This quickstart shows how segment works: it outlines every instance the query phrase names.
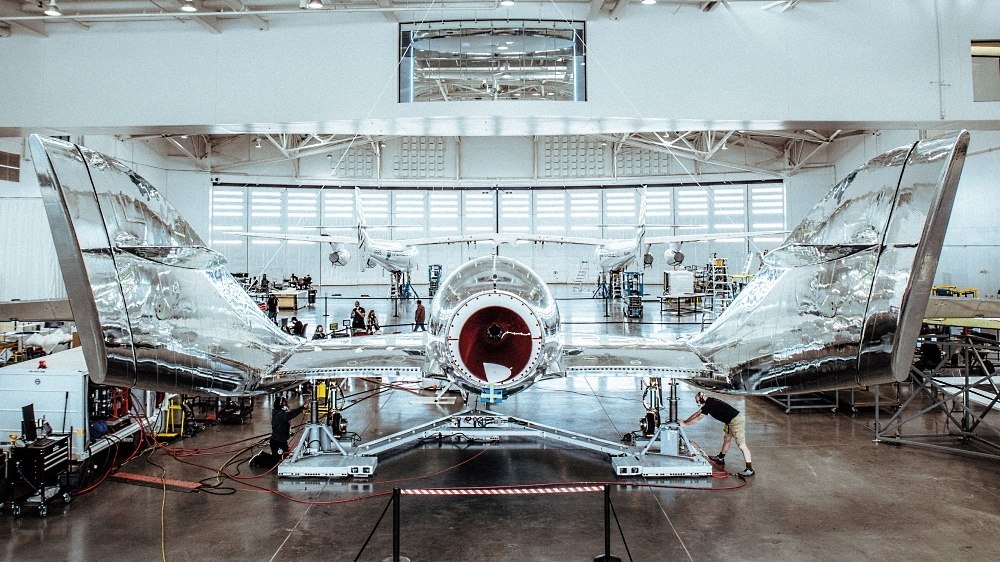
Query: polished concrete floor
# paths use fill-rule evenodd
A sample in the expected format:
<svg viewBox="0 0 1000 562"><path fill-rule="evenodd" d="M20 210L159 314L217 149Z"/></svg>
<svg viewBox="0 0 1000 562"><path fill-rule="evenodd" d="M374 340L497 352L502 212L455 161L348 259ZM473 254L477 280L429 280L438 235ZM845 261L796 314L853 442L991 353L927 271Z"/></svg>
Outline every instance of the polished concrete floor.
<svg viewBox="0 0 1000 562"><path fill-rule="evenodd" d="M639 481L614 477L608 457L562 444L522 442L473 445L430 443L382 456L372 481L279 480L273 473L255 474L248 466L242 448L267 438L271 399L258 398L253 416L243 425L213 425L196 435L134 458L121 470L207 484L201 492L189 493L108 481L64 507L56 503L45 519L33 514L0 517L0 554L4 560L355 560L395 488L489 487L559 483L612 483L611 498L622 531L613 522L610 552L623 560L996 560L1000 525L1000 464L994 461L873 441L874 411L863 408L800 410L791 412L767 399L725 397L748 416L747 433L757 475L747 482L720 471L710 478ZM592 560L604 550L602 492L535 495L485 496L403 496L401 506L401 554L415 561ZM492 409L612 440L637 429L643 411L638 383L623 379L579 378L542 382ZM414 384L374 393L372 383L357 381L350 385L349 429L367 440L442 416L461 407L427 404ZM646 303L643 323L622 324L616 306L605 324L603 302L583 299L559 301L570 329L651 334L698 330L697 321L660 314L657 303ZM391 509L358 559L376 562L392 555ZM688 430L694 441L710 454L718 452L722 425L707 418ZM695 409L692 389L680 385L680 414L685 416ZM727 458L730 473L743 468L741 454L734 446ZM918 421L929 429L942 425L942 416L930 412ZM390 303L369 299L389 325ZM323 312L318 309L297 311L307 319ZM405 320L412 314L412 303L400 310ZM237 478L216 477L228 461L225 472Z"/></svg>

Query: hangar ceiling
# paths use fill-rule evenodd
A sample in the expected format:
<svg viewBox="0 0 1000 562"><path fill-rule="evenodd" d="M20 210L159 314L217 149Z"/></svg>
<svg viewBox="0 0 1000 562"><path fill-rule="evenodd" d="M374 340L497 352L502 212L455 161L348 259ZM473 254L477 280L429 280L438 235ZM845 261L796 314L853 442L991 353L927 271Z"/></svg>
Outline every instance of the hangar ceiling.
<svg viewBox="0 0 1000 562"><path fill-rule="evenodd" d="M866 130L805 130L750 131L738 130L716 131L674 131L589 135L581 138L616 153L626 148L662 153L680 161L690 170L697 171L700 165L706 164L732 171L787 177L810 167L811 163L823 165L824 149L837 142L870 133ZM133 135L122 138L148 141L153 148L165 155L187 157L197 169L212 172L236 172L248 166L327 155L350 148L368 151L380 157L388 141L395 137L359 135L278 134L260 133L256 134L169 134ZM747 159L748 154L757 155L752 159Z"/></svg>
<svg viewBox="0 0 1000 562"><path fill-rule="evenodd" d="M657 4L657 0L569 0L547 1L504 0L196 0L0 0L0 37L23 32L46 37L68 26L87 28L101 22L163 22L169 24L196 23L210 33L223 33L227 27L234 25L254 25L263 31L300 17L313 17L326 13L370 13L372 17L403 21L417 14L420 20L454 19L463 17L462 13L483 17L493 10L498 17L522 17L516 13L518 6L558 6L561 13L572 12L572 18L590 20L602 17L618 18L628 10L649 8L648 4ZM754 3L766 10L785 11L805 3L832 2L836 0L658 0L658 9L711 11L715 9L725 9L736 3Z"/></svg>
<svg viewBox="0 0 1000 562"><path fill-rule="evenodd" d="M805 4L829 3L837 0L657 0L562 0L545 2L516 0L167 0L0 0L0 38L22 33L46 38L73 29L84 29L114 23L118 32L142 33L149 25L168 26L195 24L209 34L223 34L229 29L246 29L249 25L263 31L284 25L293 25L302 18L357 14L393 21L411 21L416 13L425 20L462 18L472 14L478 17L518 17L518 10L534 13L547 6L570 18L589 20L604 18L616 20L628 11L649 9L707 12L730 9L733 4L753 5L761 10L784 12ZM738 171L777 175L791 175L806 167L832 143L866 132L860 129L777 128L767 131L733 130L679 130L587 135L587 139L618 151L624 147L659 152L693 164L711 164ZM350 147L360 147L378 154L390 136L320 134L312 131L278 132L262 127L226 134L208 127L189 131L145 129L119 132L146 141L163 154L188 157L197 168L208 171L236 170L247 165L311 157ZM765 155L752 161L732 157L731 147L739 147ZM232 146L267 147L265 160L260 159L263 152L242 151L246 158L233 157Z"/></svg>

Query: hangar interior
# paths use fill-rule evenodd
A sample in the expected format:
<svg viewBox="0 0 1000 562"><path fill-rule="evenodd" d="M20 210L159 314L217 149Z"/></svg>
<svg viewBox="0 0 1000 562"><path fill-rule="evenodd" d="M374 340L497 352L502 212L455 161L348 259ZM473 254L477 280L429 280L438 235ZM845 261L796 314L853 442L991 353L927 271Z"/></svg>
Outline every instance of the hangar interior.
<svg viewBox="0 0 1000 562"><path fill-rule="evenodd" d="M501 255L526 264L555 294L565 330L582 334L665 337L700 333L718 317L716 302L670 299L669 276L682 272L709 284L724 266L726 289L735 292L839 180L894 147L968 129L970 142L933 281L935 294L963 295L989 311L1000 294L1000 257L994 251L1000 219L991 207L1000 165L1000 39L995 17L983 4L924 0L895 6L850 0L591 2L303 2L267 0L0 2L0 59L6 66L0 117L0 303L66 300L63 274L27 135L54 136L113 157L153 185L259 300L254 281L265 275L288 290L292 275L312 277L277 314L343 335L354 300L377 313L384 333L412 332L417 297L428 305L439 280L479 256ZM14 430L28 403L61 435L82 415L84 449L66 452L75 480L64 479L43 518L32 499L4 497L5 559L125 557L175 559L394 559L392 523L383 508L399 506L401 555L414 560L574 560L611 553L619 559L842 559L849 556L976 559L993 554L998 513L995 376L969 383L970 373L999 360L997 320L974 310L965 321L928 323L916 347L932 341L944 354L936 365L918 352L913 375L904 382L796 396L715 395L743 411L757 475L740 479L743 457L737 447L705 477L625 478L615 474L606 456L573 443L510 438L471 442L428 439L380 458L377 474L366 478L295 478L249 468L250 455L266 448L277 394L237 397L173 397L145 389L97 388L81 355L26 355L25 342L45 321L13 308L4 319L3 431ZM652 392L647 379L594 376L545 379L490 410L613 441L638 432ZM462 410L464 394L405 378L345 379L334 403L362 444ZM354 244L337 264L339 247L294 236L357 236L362 219L368 237L398 243L430 237L547 237L545 242L464 242L420 246L404 286ZM593 247L559 242L558 238L633 239L641 224L647 237L758 233L734 238L651 245L624 269L643 284L620 295L599 292L607 279ZM719 424L710 418L687 429L694 448L705 455L718 453ZM126 404L123 425L99 430L87 419L99 402L102 414ZM673 413L683 418L696 409L693 386L680 384ZM56 340L48 349L76 346L69 317ZM282 389L293 406L309 404L312 390ZM307 436L306 413L295 421L296 438ZM605 520L605 484L615 512ZM394 487L409 495L389 504Z"/></svg>

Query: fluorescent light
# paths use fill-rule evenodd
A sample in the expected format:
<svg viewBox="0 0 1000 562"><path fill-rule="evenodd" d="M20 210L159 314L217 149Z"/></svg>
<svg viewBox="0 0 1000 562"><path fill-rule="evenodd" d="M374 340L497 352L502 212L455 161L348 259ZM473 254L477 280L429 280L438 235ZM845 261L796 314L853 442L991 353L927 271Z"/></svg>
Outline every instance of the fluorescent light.
<svg viewBox="0 0 1000 562"><path fill-rule="evenodd" d="M323 8L323 4L321 0L310 0L307 5L308 10L309 9L319 9Z"/></svg>
<svg viewBox="0 0 1000 562"><path fill-rule="evenodd" d="M197 12L197 7L193 4L193 0L184 0L180 9L185 12Z"/></svg>
<svg viewBox="0 0 1000 562"><path fill-rule="evenodd" d="M513 0L501 0L500 3L501 6L508 7L515 5L515 1Z"/></svg>
<svg viewBox="0 0 1000 562"><path fill-rule="evenodd" d="M641 0L641 4L646 5L652 5L657 3L657 0Z"/></svg>
<svg viewBox="0 0 1000 562"><path fill-rule="evenodd" d="M48 16L61 16L62 14L58 6L57 0L50 0L49 4L44 11L44 14Z"/></svg>

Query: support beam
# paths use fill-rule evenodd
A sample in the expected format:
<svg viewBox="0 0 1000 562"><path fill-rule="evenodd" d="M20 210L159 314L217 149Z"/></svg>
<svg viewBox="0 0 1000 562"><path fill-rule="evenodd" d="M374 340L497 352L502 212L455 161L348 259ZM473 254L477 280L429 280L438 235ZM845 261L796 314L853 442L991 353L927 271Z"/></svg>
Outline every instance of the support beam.
<svg viewBox="0 0 1000 562"><path fill-rule="evenodd" d="M236 13L248 11L248 8L242 0L223 0L223 4L228 7ZM270 29L270 22L269 22L259 15L255 14L250 14L245 17L249 17L253 21L260 31L266 31Z"/></svg>

